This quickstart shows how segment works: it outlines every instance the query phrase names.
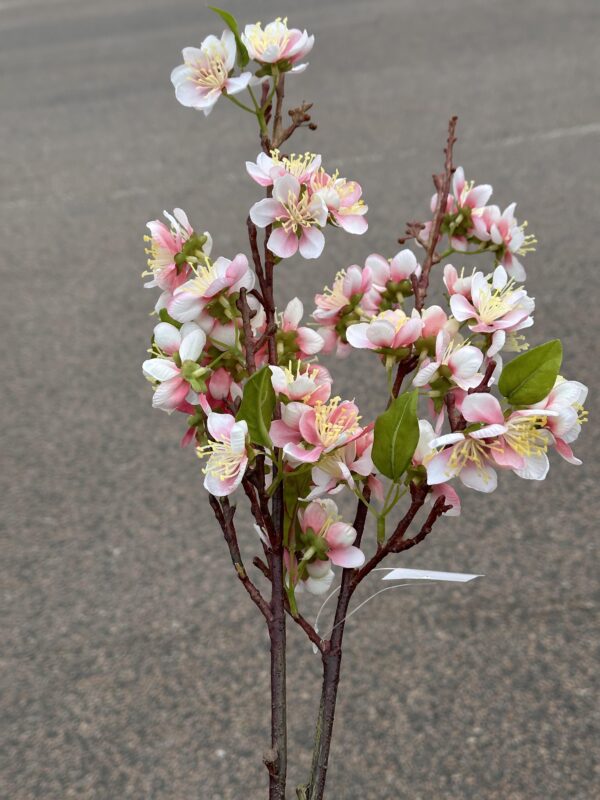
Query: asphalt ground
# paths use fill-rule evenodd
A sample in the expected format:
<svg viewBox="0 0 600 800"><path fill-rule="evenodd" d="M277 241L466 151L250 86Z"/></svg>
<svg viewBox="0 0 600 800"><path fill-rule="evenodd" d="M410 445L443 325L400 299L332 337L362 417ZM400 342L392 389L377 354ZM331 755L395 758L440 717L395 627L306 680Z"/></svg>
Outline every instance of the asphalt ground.
<svg viewBox="0 0 600 800"><path fill-rule="evenodd" d="M244 218L257 193L242 164L258 152L250 118L221 103L208 120L177 105L168 78L181 49L221 26L197 0L9 0L0 4L2 307L2 591L1 659L3 760L0 775L0 797L10 800L209 800L265 797L265 771L259 759L268 737L268 643L261 623L233 574L200 483L199 465L192 452L178 450L182 422L150 409L150 392L140 369L151 328L151 293L142 288L144 224L163 210L181 204L199 228L211 230L217 252L230 256L246 248ZM329 796L338 800L590 800L597 797L598 490L597 471L599 148L600 4L595 0L389 0L316 2L295 3L290 21L317 34L306 75L289 81L291 100L313 99L318 131L297 136L295 150L314 149L362 184L370 207L368 233L360 239L331 230L322 261L287 263L278 276L280 301L297 293L307 303L338 270L376 250L392 255L405 221L426 214L432 171L439 168L447 118L459 114L458 160L478 182L491 182L501 206L515 200L540 243L527 260L529 291L537 298L534 344L559 335L565 344L566 375L591 385L590 420L576 448L585 466L574 468L556 458L543 485L502 476L501 488L489 498L465 492L463 516L446 522L400 562L406 566L484 573L486 578L464 586L435 585L384 593L349 622L343 679L329 778ZM291 630L289 656L291 785L306 777L320 663L296 630ZM377 413L383 399L365 360L332 364L341 395L356 397L366 417ZM287 10L272 2L236 1L229 8L246 21L267 20ZM247 523L240 534L248 555L257 543Z"/></svg>

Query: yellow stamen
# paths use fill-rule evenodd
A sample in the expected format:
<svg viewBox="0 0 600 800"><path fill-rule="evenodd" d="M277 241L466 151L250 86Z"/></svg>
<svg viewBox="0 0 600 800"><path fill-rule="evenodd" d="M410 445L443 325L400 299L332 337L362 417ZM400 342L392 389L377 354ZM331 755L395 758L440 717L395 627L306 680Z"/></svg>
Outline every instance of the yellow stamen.
<svg viewBox="0 0 600 800"><path fill-rule="evenodd" d="M513 307L512 298L515 292L515 281L511 278L504 287L497 289L491 289L487 294L485 291L480 294L478 305L479 316L484 324L489 324L502 317L510 311Z"/></svg>
<svg viewBox="0 0 600 800"><path fill-rule="evenodd" d="M208 461L202 472L216 478L224 481L232 478L237 474L243 453L237 453L233 451L230 444L217 441L211 441L206 445L197 448L197 454L199 458L208 457Z"/></svg>
<svg viewBox="0 0 600 800"><path fill-rule="evenodd" d="M506 443L517 453L522 456L527 457L540 455L547 452L548 446L548 439L543 429L548 419L543 415L529 416L516 417L507 422L508 431L503 435Z"/></svg>
<svg viewBox="0 0 600 800"><path fill-rule="evenodd" d="M480 473L485 476L484 467L489 457L490 451L495 450L500 450L501 446L496 441L488 442L467 436L464 440L460 441L453 446L451 455L448 464L451 469L459 471L469 464L474 464Z"/></svg>
<svg viewBox="0 0 600 800"><path fill-rule="evenodd" d="M267 26L267 29L263 30L261 22L257 22L250 30L249 34L246 33L248 40L259 57L268 47L274 45L282 50L284 50L289 40L289 32L287 28L287 17L283 18L278 17L274 23L281 23L284 27L283 29L273 23Z"/></svg>
<svg viewBox="0 0 600 800"><path fill-rule="evenodd" d="M347 273L344 269L337 272L332 288L325 287L320 300L320 305L325 308L331 310L338 309L348 304L348 299L345 295L343 289L343 283Z"/></svg>
<svg viewBox="0 0 600 800"><path fill-rule="evenodd" d="M193 284L192 291L201 296L206 292L212 283L216 280L217 276L216 271L213 264L206 258L206 263L193 266L192 267L197 276L193 279Z"/></svg>
<svg viewBox="0 0 600 800"><path fill-rule="evenodd" d="M271 157L274 163L278 165L282 165L287 171L298 179L305 174L312 161L316 158L316 154L310 152L306 152L302 154L297 154L293 153L288 157L286 156L282 158L279 150L275 149L271 151Z"/></svg>
<svg viewBox="0 0 600 800"><path fill-rule="evenodd" d="M343 434L350 435L357 431L359 427L358 423L360 418L352 409L343 409L336 417L335 421L329 418L337 411L341 401L340 396L332 398L328 403L317 402L314 407L315 415L315 424L319 438L322 443L325 447L329 447L337 443Z"/></svg>
<svg viewBox="0 0 600 800"><path fill-rule="evenodd" d="M310 198L306 192L297 197L290 190L286 203L284 203L288 216L281 216L276 219L281 223L283 228L286 232L293 231L295 234L299 228L310 228L315 222L313 212L310 208Z"/></svg>
<svg viewBox="0 0 600 800"><path fill-rule="evenodd" d="M228 76L223 59L222 47L220 43L211 45L203 50L203 54L206 58L206 62L195 61L190 64L194 71L193 81L200 86L212 92L221 90Z"/></svg>

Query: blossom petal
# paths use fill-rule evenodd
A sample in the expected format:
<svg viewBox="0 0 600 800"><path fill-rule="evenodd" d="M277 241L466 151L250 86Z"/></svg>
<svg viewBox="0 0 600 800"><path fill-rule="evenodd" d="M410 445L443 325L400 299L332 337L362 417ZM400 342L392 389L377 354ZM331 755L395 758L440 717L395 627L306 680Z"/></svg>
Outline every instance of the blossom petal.
<svg viewBox="0 0 600 800"><path fill-rule="evenodd" d="M163 382L179 376L180 372L179 368L170 360L159 358L152 358L143 362L142 368L145 375L158 381Z"/></svg>
<svg viewBox="0 0 600 800"><path fill-rule="evenodd" d="M453 294L450 298L450 305L453 316L460 321L464 321L478 316L472 304L461 294Z"/></svg>
<svg viewBox="0 0 600 800"><path fill-rule="evenodd" d="M504 424L504 416L499 402L493 395L486 393L469 394L464 400L460 411L467 421L472 422L480 422Z"/></svg>
<svg viewBox="0 0 600 800"><path fill-rule="evenodd" d="M494 469L488 465L477 466L469 464L463 467L459 474L460 479L465 486L484 493L492 493L497 487L497 475Z"/></svg>
<svg viewBox="0 0 600 800"><path fill-rule="evenodd" d="M323 447L315 447L309 450L306 449L300 444L287 443L283 448L284 454L301 463L314 463L319 460L323 452Z"/></svg>
<svg viewBox="0 0 600 800"><path fill-rule="evenodd" d="M248 85L253 74L249 72L245 72L238 76L229 78L225 83L225 87L229 95L234 95L244 90Z"/></svg>
<svg viewBox="0 0 600 800"><path fill-rule="evenodd" d="M373 349L373 345L367 336L367 332L369 328L369 323L359 323L350 326L347 328L346 335L347 341L354 347L360 349Z"/></svg>
<svg viewBox="0 0 600 800"><path fill-rule="evenodd" d="M529 480L544 480L549 470L549 461L546 453L541 453L534 455L526 456L524 465L522 468L514 470L515 474L522 478Z"/></svg>
<svg viewBox="0 0 600 800"><path fill-rule="evenodd" d="M324 235L320 229L316 227L304 228L299 243L299 248L301 256L307 259L315 259L319 257L324 249L325 241Z"/></svg>
<svg viewBox="0 0 600 800"><path fill-rule="evenodd" d="M250 209L250 217L253 223L260 228L265 228L278 218L286 215L285 208L278 201L272 198L266 198L255 203Z"/></svg>
<svg viewBox="0 0 600 800"><path fill-rule="evenodd" d="M280 227L273 230L268 241L268 247L275 255L281 258L288 258L294 255L298 249L298 239L295 233L291 230L287 233L284 228Z"/></svg>
<svg viewBox="0 0 600 800"><path fill-rule="evenodd" d="M173 324L162 322L156 325L154 329L154 340L156 345L167 354L171 355L178 350L181 342L181 335L179 331Z"/></svg>
<svg viewBox="0 0 600 800"><path fill-rule="evenodd" d="M456 475L459 470L455 467L450 467L449 462L452 455L452 448L448 448L432 457L426 464L427 476L427 481L430 486L438 484L445 483Z"/></svg>
<svg viewBox="0 0 600 800"><path fill-rule="evenodd" d="M213 439L223 442L229 442L233 426L236 424L234 417L230 414L223 414L214 412L208 415L207 422L208 431Z"/></svg>
<svg viewBox="0 0 600 800"><path fill-rule="evenodd" d="M328 556L335 565L345 568L359 568L365 561L365 555L358 547L352 546L332 549L328 551Z"/></svg>
<svg viewBox="0 0 600 800"><path fill-rule="evenodd" d="M197 328L183 338L179 351L182 361L190 360L191 361L197 361L204 349L206 342L206 335L201 328Z"/></svg>

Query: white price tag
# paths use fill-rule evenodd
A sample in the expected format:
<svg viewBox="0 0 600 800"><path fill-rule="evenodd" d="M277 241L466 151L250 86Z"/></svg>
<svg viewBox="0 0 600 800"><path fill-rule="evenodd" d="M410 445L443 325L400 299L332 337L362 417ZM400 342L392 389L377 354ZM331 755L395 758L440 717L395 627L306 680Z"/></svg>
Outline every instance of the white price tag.
<svg viewBox="0 0 600 800"><path fill-rule="evenodd" d="M383 577L383 580L407 580L405 579L459 582L464 583L483 576L478 574L470 574L454 572L447 572L400 568L392 569Z"/></svg>

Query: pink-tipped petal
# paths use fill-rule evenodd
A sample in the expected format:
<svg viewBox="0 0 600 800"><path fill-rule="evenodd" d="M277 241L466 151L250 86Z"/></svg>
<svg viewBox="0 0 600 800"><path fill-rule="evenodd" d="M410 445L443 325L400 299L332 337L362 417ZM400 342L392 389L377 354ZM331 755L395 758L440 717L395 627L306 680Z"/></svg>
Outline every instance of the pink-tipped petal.
<svg viewBox="0 0 600 800"><path fill-rule="evenodd" d="M357 547L351 546L342 548L332 549L328 551L328 555L332 563L343 568L357 568L363 565L365 561L365 554Z"/></svg>
<svg viewBox="0 0 600 800"><path fill-rule="evenodd" d="M268 241L268 248L277 256L281 258L288 258L294 255L298 249L298 239L295 233L291 230L287 233L284 228L280 227L273 230Z"/></svg>
<svg viewBox="0 0 600 800"><path fill-rule="evenodd" d="M461 412L467 421L472 422L485 422L491 424L504 424L504 416L499 402L493 395L485 393L469 394L463 401Z"/></svg>

